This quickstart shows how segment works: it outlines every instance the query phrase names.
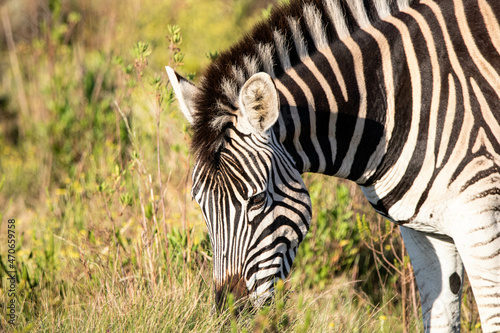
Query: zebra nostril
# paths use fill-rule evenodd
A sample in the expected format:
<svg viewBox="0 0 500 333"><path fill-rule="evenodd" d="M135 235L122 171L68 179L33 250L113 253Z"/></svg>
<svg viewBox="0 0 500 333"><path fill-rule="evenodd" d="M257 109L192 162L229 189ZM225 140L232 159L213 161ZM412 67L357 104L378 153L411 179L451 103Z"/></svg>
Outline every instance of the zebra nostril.
<svg viewBox="0 0 500 333"><path fill-rule="evenodd" d="M216 307L219 312L224 310L228 297L230 292L233 296L233 305L236 305L240 300L244 298L248 295L248 291L246 287L245 280L241 276L237 275L238 276L232 276L227 278L226 283L220 284L216 284L215 289L215 301Z"/></svg>
<svg viewBox="0 0 500 333"><path fill-rule="evenodd" d="M230 290L231 292L234 296L235 297L235 301L239 300L244 297L248 295L248 291L244 280L242 277L237 277L237 279L233 279Z"/></svg>
<svg viewBox="0 0 500 333"><path fill-rule="evenodd" d="M220 287L222 288L217 288L216 286L215 295L215 303L217 311L220 312L223 310L225 304L226 294L225 296L224 286Z"/></svg>

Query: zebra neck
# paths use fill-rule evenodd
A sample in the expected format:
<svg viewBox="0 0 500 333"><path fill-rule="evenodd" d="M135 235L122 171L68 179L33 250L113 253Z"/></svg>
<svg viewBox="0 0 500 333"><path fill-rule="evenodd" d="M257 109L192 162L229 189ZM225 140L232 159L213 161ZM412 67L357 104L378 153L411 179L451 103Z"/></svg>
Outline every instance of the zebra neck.
<svg viewBox="0 0 500 333"><path fill-rule="evenodd" d="M301 172L315 172L350 179L361 184L366 183L375 173L385 155L392 130L395 106L394 91L401 88L394 85L407 81L407 72L394 67L396 62L390 59L398 48L398 43L391 42L374 27L368 27L355 35L335 43L307 58L277 78L276 85L280 93L281 115L275 129L276 133L287 150L295 160L298 168Z"/></svg>

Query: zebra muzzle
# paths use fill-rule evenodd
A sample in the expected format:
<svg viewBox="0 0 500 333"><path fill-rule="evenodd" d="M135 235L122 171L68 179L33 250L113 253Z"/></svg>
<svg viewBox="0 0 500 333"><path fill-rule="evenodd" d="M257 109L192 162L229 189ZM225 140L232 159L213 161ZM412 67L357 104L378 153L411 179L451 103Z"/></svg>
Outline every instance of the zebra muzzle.
<svg viewBox="0 0 500 333"><path fill-rule="evenodd" d="M231 298L230 306L234 306L234 310L237 313L242 309L244 305L249 293L246 287L245 279L239 275L235 275L227 278L225 283L221 284L216 283L215 290L215 299L216 307L219 312L224 310L227 302ZM229 297L230 293L233 296Z"/></svg>

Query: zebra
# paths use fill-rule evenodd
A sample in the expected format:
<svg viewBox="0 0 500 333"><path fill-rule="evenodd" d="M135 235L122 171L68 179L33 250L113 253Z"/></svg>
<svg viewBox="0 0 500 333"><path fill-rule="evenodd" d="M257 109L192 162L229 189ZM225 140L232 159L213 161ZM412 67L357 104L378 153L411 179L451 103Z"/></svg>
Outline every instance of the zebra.
<svg viewBox="0 0 500 333"><path fill-rule="evenodd" d="M274 9L267 20L256 25L252 31L210 64L196 86L167 66L167 73L183 114L191 125L192 137L191 148L196 158L192 174L192 196L200 206L207 225L213 251L215 300L220 307L229 291L237 298L249 298L257 307L273 296L275 282L287 277L300 244L309 228L312 213L310 197L300 174L312 172L348 179L358 184L369 202L380 215L399 225L413 268L420 295L425 332L460 331L460 305L465 266L478 308L484 332L500 331L500 2L493 0L292 0L290 4Z"/></svg>

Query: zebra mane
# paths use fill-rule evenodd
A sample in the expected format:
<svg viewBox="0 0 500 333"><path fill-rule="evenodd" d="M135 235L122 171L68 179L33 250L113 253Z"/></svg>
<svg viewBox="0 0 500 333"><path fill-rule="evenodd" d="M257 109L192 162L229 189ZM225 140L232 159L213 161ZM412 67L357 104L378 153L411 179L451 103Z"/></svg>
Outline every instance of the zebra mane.
<svg viewBox="0 0 500 333"><path fill-rule="evenodd" d="M347 37L357 30L404 9L417 0L292 0L290 4L273 9L268 20L255 25L253 31L228 50L222 53L207 68L200 82L200 91L194 100L196 110L194 114L192 128L193 137L191 147L200 162L217 164L220 150L227 127L233 124L238 108L238 94L245 81L255 73L263 71L275 78L293 66L314 54L319 49L324 49L337 40Z"/></svg>

